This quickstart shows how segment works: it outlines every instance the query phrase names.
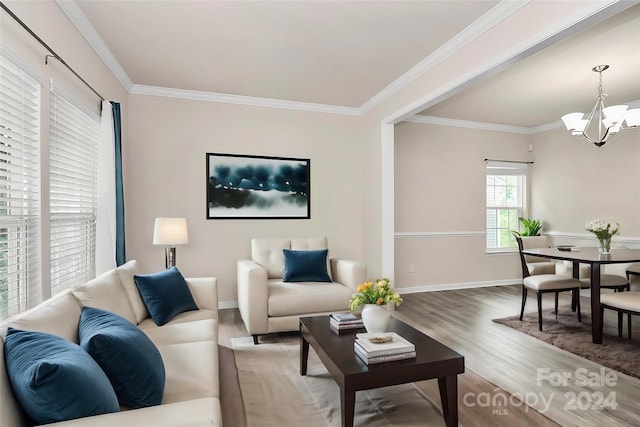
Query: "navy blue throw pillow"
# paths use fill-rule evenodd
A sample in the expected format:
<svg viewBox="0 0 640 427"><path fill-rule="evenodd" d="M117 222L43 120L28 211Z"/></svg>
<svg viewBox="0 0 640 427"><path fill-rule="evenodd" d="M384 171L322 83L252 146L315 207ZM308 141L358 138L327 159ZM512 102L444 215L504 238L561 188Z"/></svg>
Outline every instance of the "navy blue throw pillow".
<svg viewBox="0 0 640 427"><path fill-rule="evenodd" d="M295 250L283 249L284 257L285 258L283 280L285 282L333 282L328 274L326 261L328 252L328 249L318 250Z"/></svg>
<svg viewBox="0 0 640 427"><path fill-rule="evenodd" d="M107 413L118 412L119 408L117 397L106 375L94 360L78 345L60 337L42 332L25 331L9 328L6 335L4 349L8 376L15 396L22 409L35 425L46 424Z"/></svg>
<svg viewBox="0 0 640 427"><path fill-rule="evenodd" d="M156 273L144 275L135 275L134 280L145 305L154 321L158 326L162 326L179 314L188 311L199 310L192 296L187 283L176 267L171 267L170 269Z"/></svg>
<svg viewBox="0 0 640 427"><path fill-rule="evenodd" d="M139 329L126 319L109 311L85 306L82 310L80 319L79 330L80 345L98 364L106 374L113 388L120 403L124 406L133 409L161 404L165 385L165 369L162 358L158 350L151 340Z"/></svg>

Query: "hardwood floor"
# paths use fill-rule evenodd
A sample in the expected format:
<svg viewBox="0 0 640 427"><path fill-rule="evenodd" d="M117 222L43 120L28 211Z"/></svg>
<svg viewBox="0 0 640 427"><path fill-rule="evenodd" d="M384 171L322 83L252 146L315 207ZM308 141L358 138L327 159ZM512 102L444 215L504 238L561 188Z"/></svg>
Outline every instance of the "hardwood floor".
<svg viewBox="0 0 640 427"><path fill-rule="evenodd" d="M587 426L640 426L640 380L615 372L609 374L609 385L603 385L595 380L605 380L600 365L559 349L492 321L492 319L518 314L520 305L520 285L506 286L413 294L404 295L404 302L395 312L395 316L445 344L465 356L466 372L459 377L459 402L460 424L466 427L503 426L551 426L564 425ZM230 342L231 338L249 336L236 309L220 310L219 339L220 344L221 398L224 426L244 427L244 415ZM437 381L422 382L419 387L435 402L439 402ZM617 334L615 313L605 317L605 333ZM578 385L576 376L583 372L590 376L590 385ZM640 318L634 318L634 340L640 340ZM602 397L608 397L602 410L589 407ZM535 298L530 298L526 310L536 312ZM545 308L553 306L553 296L547 295L544 302ZM589 310L588 300L583 303L583 311ZM552 385L549 376L561 383ZM569 303L568 297L561 297L561 302ZM563 374L567 380L560 380Z"/></svg>

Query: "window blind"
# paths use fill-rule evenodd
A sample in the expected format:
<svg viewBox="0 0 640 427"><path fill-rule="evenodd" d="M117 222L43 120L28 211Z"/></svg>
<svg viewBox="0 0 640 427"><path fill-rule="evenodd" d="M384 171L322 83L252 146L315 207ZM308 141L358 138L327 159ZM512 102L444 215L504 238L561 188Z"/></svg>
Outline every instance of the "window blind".
<svg viewBox="0 0 640 427"><path fill-rule="evenodd" d="M40 132L40 84L8 57L0 52L0 318L5 318L29 308L29 301L39 301L40 289L40 159L39 154Z"/></svg>
<svg viewBox="0 0 640 427"><path fill-rule="evenodd" d="M71 286L82 284L94 277L95 268L95 254L97 191L97 165L99 124L55 91L51 91L50 102L50 223L51 291L53 295Z"/></svg>

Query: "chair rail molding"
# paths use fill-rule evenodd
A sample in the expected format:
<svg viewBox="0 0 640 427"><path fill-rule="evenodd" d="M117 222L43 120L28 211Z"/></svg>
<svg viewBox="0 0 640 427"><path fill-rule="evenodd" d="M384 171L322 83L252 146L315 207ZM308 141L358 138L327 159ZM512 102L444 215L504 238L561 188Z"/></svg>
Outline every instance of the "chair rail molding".
<svg viewBox="0 0 640 427"><path fill-rule="evenodd" d="M597 239L593 234L589 233L579 233L559 231L548 231L542 233L542 234L555 239L580 240L587 240L594 241L594 245L597 244ZM630 236L621 236L620 235L612 237L612 244L619 245L626 244L640 247L640 237Z"/></svg>
<svg viewBox="0 0 640 427"><path fill-rule="evenodd" d="M486 231L441 231L437 232L419 231L413 231L411 232L394 232L394 239L411 238L448 238L471 237L486 237Z"/></svg>

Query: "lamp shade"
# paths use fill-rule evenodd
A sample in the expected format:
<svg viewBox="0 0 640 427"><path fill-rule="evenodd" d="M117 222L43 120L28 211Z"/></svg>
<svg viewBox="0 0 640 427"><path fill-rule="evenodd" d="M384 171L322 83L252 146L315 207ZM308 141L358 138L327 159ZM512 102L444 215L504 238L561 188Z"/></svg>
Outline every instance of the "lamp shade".
<svg viewBox="0 0 640 427"><path fill-rule="evenodd" d="M177 245L188 244L188 233L187 229L186 218L156 218L155 222L153 242L154 245Z"/></svg>
<svg viewBox="0 0 640 427"><path fill-rule="evenodd" d="M626 123L628 127L636 127L640 126L640 108L638 109L627 110L626 113L625 117Z"/></svg>
<svg viewBox="0 0 640 427"><path fill-rule="evenodd" d="M613 124L621 123L625 118L625 113L628 108L628 105L617 105L604 108L603 111L605 118L610 120Z"/></svg>
<svg viewBox="0 0 640 427"><path fill-rule="evenodd" d="M581 132L585 129L588 120L583 120L584 114L582 113L570 113L561 117L561 119L564 123L567 129L567 130Z"/></svg>

